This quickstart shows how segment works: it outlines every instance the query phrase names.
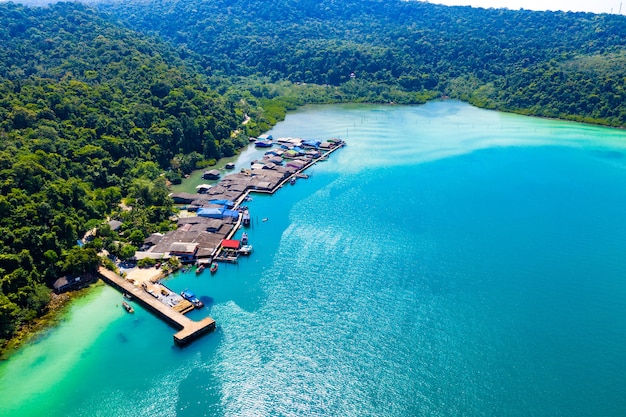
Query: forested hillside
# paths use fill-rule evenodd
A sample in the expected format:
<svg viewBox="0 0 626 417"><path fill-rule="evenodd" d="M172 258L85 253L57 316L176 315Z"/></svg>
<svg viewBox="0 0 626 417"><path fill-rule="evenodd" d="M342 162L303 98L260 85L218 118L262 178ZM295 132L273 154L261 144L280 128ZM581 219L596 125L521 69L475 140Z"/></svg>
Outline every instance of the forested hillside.
<svg viewBox="0 0 626 417"><path fill-rule="evenodd" d="M162 43L110 23L93 11L79 4L61 4L42 9L0 3L0 343L11 336L20 324L42 313L49 299L50 285L63 274L79 274L94 269L98 262L96 251L103 247L120 256L132 254L132 244L140 243L146 234L167 227L172 205L162 172L172 164L189 172L198 163L234 153L241 143L230 135L244 118L238 100L226 98L208 89L202 76L188 69L178 56ZM90 246L79 248L76 243L88 229L102 223L117 208L123 196L131 208L116 215L124 221L124 245L115 244L110 230L102 232Z"/></svg>
<svg viewBox="0 0 626 417"><path fill-rule="evenodd" d="M439 6L417 1L335 0L221 0L200 2L191 0L156 0L144 2L118 2L98 6L123 20L134 29L157 34L171 41L209 73L230 76L251 75L265 77L270 81L286 80L340 86L338 98L385 101L403 92L435 91L472 102L476 105L545 116L567 118L617 126L626 124L626 110L623 106L626 35L626 18L618 15L552 12L518 11ZM615 65L589 65L609 61Z"/></svg>

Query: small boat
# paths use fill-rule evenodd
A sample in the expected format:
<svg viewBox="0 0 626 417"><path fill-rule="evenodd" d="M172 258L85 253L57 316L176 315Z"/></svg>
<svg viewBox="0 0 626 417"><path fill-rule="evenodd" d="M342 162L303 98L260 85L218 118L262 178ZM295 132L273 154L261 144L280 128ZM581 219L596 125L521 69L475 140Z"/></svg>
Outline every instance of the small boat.
<svg viewBox="0 0 626 417"><path fill-rule="evenodd" d="M253 249L252 245L245 245L238 249L238 253L242 255L250 255Z"/></svg>
<svg viewBox="0 0 626 417"><path fill-rule="evenodd" d="M128 300L132 300L132 296L128 293L124 292L126 293L123 293L123 297Z"/></svg>
<svg viewBox="0 0 626 417"><path fill-rule="evenodd" d="M217 272L218 268L218 263L216 262L212 262L209 269L212 274L216 272Z"/></svg>
<svg viewBox="0 0 626 417"><path fill-rule="evenodd" d="M265 222L269 220L268 218L263 218L262 221Z"/></svg>
<svg viewBox="0 0 626 417"><path fill-rule="evenodd" d="M129 305L126 301L123 301L122 304L123 308L129 313L134 313L134 311L133 307Z"/></svg>
<svg viewBox="0 0 626 417"><path fill-rule="evenodd" d="M181 296L186 300L192 303L192 306L193 304L195 308L200 308L204 307L204 306L203 302L198 299L193 292L186 290L185 290L181 292Z"/></svg>
<svg viewBox="0 0 626 417"><path fill-rule="evenodd" d="M200 264L197 268L196 270L196 274L199 274L203 272L205 268L205 265L204 264Z"/></svg>
<svg viewBox="0 0 626 417"><path fill-rule="evenodd" d="M249 226L250 224L250 215L248 210L245 210L242 217L244 226Z"/></svg>
<svg viewBox="0 0 626 417"><path fill-rule="evenodd" d="M289 182L290 182L291 185L295 185L296 183L296 178L294 177L292 177Z"/></svg>
<svg viewBox="0 0 626 417"><path fill-rule="evenodd" d="M245 231L242 235L241 240L242 245L247 245L248 243L248 235Z"/></svg>
<svg viewBox="0 0 626 417"><path fill-rule="evenodd" d="M231 162L232 163L228 163L225 165L225 169L233 169L235 168L235 164Z"/></svg>

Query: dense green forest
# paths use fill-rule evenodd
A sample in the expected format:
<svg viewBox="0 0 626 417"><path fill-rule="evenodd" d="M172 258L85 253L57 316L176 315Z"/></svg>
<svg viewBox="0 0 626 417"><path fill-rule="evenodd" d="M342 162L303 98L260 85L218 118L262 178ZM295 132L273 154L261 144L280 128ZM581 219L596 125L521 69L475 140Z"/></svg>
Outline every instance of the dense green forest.
<svg viewBox="0 0 626 417"><path fill-rule="evenodd" d="M240 98L227 97L210 90L201 75L189 70L175 52L162 43L117 26L98 16L96 12L78 4L64 4L42 9L3 4L0 8L0 217L0 340L9 338L20 325L45 311L52 284L59 276L93 271L98 263L96 251L105 248L117 256L128 257L148 233L168 227L172 208L163 171L173 166L167 175L174 177L225 155L233 155L246 139L230 135L238 126L246 109ZM103 226L98 231L98 238L83 248L76 246L87 230L100 225L111 214L124 221L121 238ZM124 196L128 209L120 210L118 205Z"/></svg>
<svg viewBox="0 0 626 417"><path fill-rule="evenodd" d="M100 261L96 253L102 249L126 259L150 232L168 230L172 211L166 181L178 182L182 175L236 153L240 147L284 117L286 111L306 103L348 102L419 103L444 95L459 98L481 107L623 127L626 123L624 96L626 77L626 19L619 15L518 11L439 6L416 1L340 0L228 0L148 0L140 2L60 3L41 8L0 2L0 346L23 324L45 312L52 282L61 275L91 272ZM96 238L82 247L76 241L96 227ZM105 226L108 218L123 220L119 233ZM245 126L241 125L247 114L251 119Z"/></svg>
<svg viewBox="0 0 626 417"><path fill-rule="evenodd" d="M374 101L419 102L418 92L433 91L468 101L479 106L536 115L586 121L620 127L626 123L626 109L623 104L626 61L626 19L621 15L579 13L519 11L440 6L416 1L344 0L281 0L270 2L259 0L218 0L207 2L187 0L156 0L148 3L118 2L99 5L136 30L157 34L175 44L180 52L193 59L207 73L229 77L242 75L259 77L272 82L282 80L338 86L334 99Z"/></svg>

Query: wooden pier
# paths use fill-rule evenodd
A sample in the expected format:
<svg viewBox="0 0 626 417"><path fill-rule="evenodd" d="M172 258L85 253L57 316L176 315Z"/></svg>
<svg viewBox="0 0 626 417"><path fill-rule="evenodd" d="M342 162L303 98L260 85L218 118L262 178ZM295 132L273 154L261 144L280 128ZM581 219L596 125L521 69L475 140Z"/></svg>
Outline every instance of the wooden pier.
<svg viewBox="0 0 626 417"><path fill-rule="evenodd" d="M206 333L213 331L215 328L215 320L210 317L205 318L200 321L193 321L160 301L139 287L126 280L117 274L102 267L99 267L98 272L103 281L125 293L129 294L132 298L176 328L180 330L173 335L175 344L179 346L183 346L191 342Z"/></svg>

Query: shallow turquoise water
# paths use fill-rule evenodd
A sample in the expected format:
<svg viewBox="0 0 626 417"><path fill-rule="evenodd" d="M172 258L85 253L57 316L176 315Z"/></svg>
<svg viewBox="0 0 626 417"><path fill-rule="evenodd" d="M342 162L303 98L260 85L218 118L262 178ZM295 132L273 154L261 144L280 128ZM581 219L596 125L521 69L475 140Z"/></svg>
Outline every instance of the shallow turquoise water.
<svg viewBox="0 0 626 417"><path fill-rule="evenodd" d="M209 314L217 320L218 330L181 350L171 344L174 330L138 306L134 315L124 314L119 293L104 286L76 305L67 321L0 366L0 415L40 416L420 416L613 416L626 414L626 281L626 192L626 132L479 110L453 100L412 107L365 106L361 105L310 107L291 114L271 132L275 136L342 137L349 145L310 170L311 178L286 187L273 196L253 196L250 238L255 254L236 265L221 265L217 275L184 273L166 282L177 292L188 287L204 298L208 311L194 312L193 319Z"/></svg>

